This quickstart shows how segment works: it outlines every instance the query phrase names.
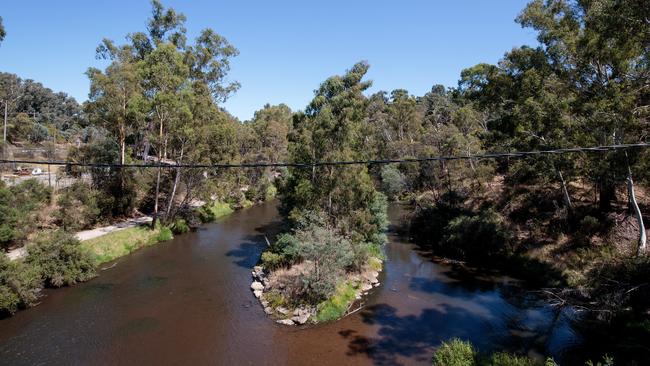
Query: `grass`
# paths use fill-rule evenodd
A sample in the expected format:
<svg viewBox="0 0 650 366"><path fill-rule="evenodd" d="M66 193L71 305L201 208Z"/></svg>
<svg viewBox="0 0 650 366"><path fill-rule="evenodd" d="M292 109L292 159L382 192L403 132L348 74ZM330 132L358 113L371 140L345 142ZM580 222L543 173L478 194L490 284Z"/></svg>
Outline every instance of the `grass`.
<svg viewBox="0 0 650 366"><path fill-rule="evenodd" d="M338 285L335 292L331 298L319 304L317 308L316 322L325 322L338 319L344 315L348 309L351 303L355 300L356 292L356 287L349 280Z"/></svg>
<svg viewBox="0 0 650 366"><path fill-rule="evenodd" d="M149 246L159 242L169 240L173 237L170 229L165 227L158 227L153 231L147 226L138 226L117 231L95 238L88 240L82 242L81 246L93 255L98 264L105 263L129 254L143 247Z"/></svg>
<svg viewBox="0 0 650 366"><path fill-rule="evenodd" d="M228 203L216 201L210 204L207 204L198 210L199 216L203 222L211 222L221 217L226 216L230 214L234 211Z"/></svg>

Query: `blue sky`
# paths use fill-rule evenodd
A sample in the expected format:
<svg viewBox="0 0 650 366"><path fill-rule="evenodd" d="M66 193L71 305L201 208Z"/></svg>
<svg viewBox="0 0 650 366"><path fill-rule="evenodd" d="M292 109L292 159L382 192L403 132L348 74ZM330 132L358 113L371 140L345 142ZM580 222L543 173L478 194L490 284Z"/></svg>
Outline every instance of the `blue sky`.
<svg viewBox="0 0 650 366"><path fill-rule="evenodd" d="M480 62L495 63L511 48L525 44L536 45L535 33L516 24L513 20L526 4L527 0L503 0L493 1L471 0L331 1L256 1L175 0L162 2L187 15L186 25L191 38L204 28L210 27L224 36L240 50L240 55L232 61L231 79L239 81L243 87L224 105L231 113L243 120L251 118L254 112L266 103L285 103L295 110L304 108L313 95L313 91L328 76L342 73L359 60L366 60L372 65L367 77L375 82L371 91L405 88L415 95L422 95L436 83L455 87L461 70ZM95 48L105 36L121 43L128 32L144 31L150 11L149 0L90 1L86 0L48 1L25 0L16 1L4 0L0 10L8 36L0 47L0 70L36 80L53 90L67 92L81 102L87 99L88 83L84 73L89 66L101 67L102 63L95 59Z"/></svg>

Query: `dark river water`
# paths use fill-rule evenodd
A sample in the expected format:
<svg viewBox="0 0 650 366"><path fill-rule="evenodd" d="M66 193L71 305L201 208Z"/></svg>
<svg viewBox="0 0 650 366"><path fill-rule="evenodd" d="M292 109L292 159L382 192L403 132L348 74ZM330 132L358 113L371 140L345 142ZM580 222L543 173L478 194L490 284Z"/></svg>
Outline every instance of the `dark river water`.
<svg viewBox="0 0 650 366"><path fill-rule="evenodd" d="M47 292L40 305L0 321L0 365L70 364L75 365L360 365L430 364L431 355L440 342L455 337L471 340L481 350L506 349L535 355L552 354L559 360L570 346L579 342L564 315L536 301L514 281L503 277L485 276L434 262L418 253L413 245L399 237L395 229L400 225L402 212L399 206L391 206L389 213L393 224L386 249L387 260L380 284L365 300L361 310L339 321L305 328L281 326L266 317L250 290L251 271L265 245L264 235L272 236L279 219L274 202L244 210L168 242L144 249L118 261L114 267L100 272L98 278L76 286Z"/></svg>

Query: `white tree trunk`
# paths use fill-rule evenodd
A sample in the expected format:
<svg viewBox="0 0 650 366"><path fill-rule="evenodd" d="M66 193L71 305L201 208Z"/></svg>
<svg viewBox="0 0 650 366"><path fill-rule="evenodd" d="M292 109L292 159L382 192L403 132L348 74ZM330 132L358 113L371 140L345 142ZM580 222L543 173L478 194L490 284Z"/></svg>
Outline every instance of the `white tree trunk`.
<svg viewBox="0 0 650 366"><path fill-rule="evenodd" d="M641 212L635 197L633 181L630 175L627 179L628 194L631 206L636 215L637 220L639 225L639 242L638 251L640 252L645 251L646 247L646 233Z"/></svg>

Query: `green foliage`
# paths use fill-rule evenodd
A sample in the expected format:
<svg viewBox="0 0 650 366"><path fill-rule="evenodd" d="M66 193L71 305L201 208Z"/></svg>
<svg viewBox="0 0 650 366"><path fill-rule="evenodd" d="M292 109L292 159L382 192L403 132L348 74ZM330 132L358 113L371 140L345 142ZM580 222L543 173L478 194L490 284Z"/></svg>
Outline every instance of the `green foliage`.
<svg viewBox="0 0 650 366"><path fill-rule="evenodd" d="M2 21L2 17L0 17L0 45L4 39L6 35L6 32Z"/></svg>
<svg viewBox="0 0 650 366"><path fill-rule="evenodd" d="M308 270L300 275L303 285L303 297L311 303L319 303L332 295L345 272L354 263L354 256L351 242L331 229L318 223L310 223L306 227L296 230L294 234L294 242L299 243L295 251L295 256L309 263Z"/></svg>
<svg viewBox="0 0 650 366"><path fill-rule="evenodd" d="M334 293L326 300L317 305L316 322L325 322L335 320L341 318L347 311L351 303L355 300L356 290L352 284L347 282L337 285Z"/></svg>
<svg viewBox="0 0 650 366"><path fill-rule="evenodd" d="M172 239L173 239L173 233L171 229L168 227L164 226L162 227L161 227L159 232L156 237L156 241L160 242L164 241L168 241Z"/></svg>
<svg viewBox="0 0 650 366"><path fill-rule="evenodd" d="M387 165L381 168L381 183L382 189L390 199L397 199L405 190L407 188L405 176L393 165Z"/></svg>
<svg viewBox="0 0 650 366"><path fill-rule="evenodd" d="M178 235L186 233L190 231L190 228L187 223L185 219L176 219L172 224L170 227L172 233Z"/></svg>
<svg viewBox="0 0 650 366"><path fill-rule="evenodd" d="M261 263L264 268L271 270L275 269L286 263L285 257L279 254L268 251L264 251L261 256Z"/></svg>
<svg viewBox="0 0 650 366"><path fill-rule="evenodd" d="M4 253L0 253L0 317L4 315L11 315L21 308L31 306L37 301L42 285L41 275L39 268L25 264L22 260L11 261L6 257Z"/></svg>
<svg viewBox="0 0 650 366"><path fill-rule="evenodd" d="M67 188L62 192L57 201L59 210L54 213L54 217L58 220L59 224L64 230L71 231L76 231L92 227L96 222L101 211L97 204L97 193L87 184L83 182L75 182L73 185Z"/></svg>
<svg viewBox="0 0 650 366"><path fill-rule="evenodd" d="M493 210L485 210L474 216L460 216L451 220L444 230L444 235L440 244L446 254L454 257L478 260L507 254L509 238L506 230L498 213Z"/></svg>
<svg viewBox="0 0 650 366"><path fill-rule="evenodd" d="M29 179L17 185L10 187L6 187L4 183L0 183L0 246L7 246L12 243L18 243L25 240L29 234L33 232L38 224L38 216L39 212L50 200L51 190L47 187L35 179Z"/></svg>
<svg viewBox="0 0 650 366"><path fill-rule="evenodd" d="M477 352L471 343L455 338L450 341L444 342L440 345L434 354L432 362L434 366L472 366L477 365Z"/></svg>
<svg viewBox="0 0 650 366"><path fill-rule="evenodd" d="M198 209L198 214L201 221L205 223L212 222L221 217L228 215L234 211L228 203L215 201L209 204L206 204Z"/></svg>
<svg viewBox="0 0 650 366"><path fill-rule="evenodd" d="M79 241L72 235L63 231L57 231L39 235L27 246L28 254L25 260L27 264L39 269L43 280L46 286L58 287L75 284L75 283L88 280L94 276L95 264L89 253L82 249Z"/></svg>
<svg viewBox="0 0 650 366"><path fill-rule="evenodd" d="M505 352L498 352L488 355L481 355L478 351L470 342L456 338L442 343L435 352L432 361L433 366L534 366L540 364L525 356L520 356ZM555 365L551 358L546 362L546 366Z"/></svg>
<svg viewBox="0 0 650 366"><path fill-rule="evenodd" d="M278 291L276 290L271 290L271 291L264 293L264 299L269 302L269 306L273 309L274 309L281 306L286 306L287 302L283 295Z"/></svg>
<svg viewBox="0 0 650 366"><path fill-rule="evenodd" d="M602 361L598 361L595 363L591 360L587 361L586 366L613 366L614 362L613 358L607 355L603 356Z"/></svg>
<svg viewBox="0 0 650 366"><path fill-rule="evenodd" d="M489 357L487 361L481 363L482 365L489 366L534 366L539 364L528 357L515 355L509 353L503 352L498 352L493 354Z"/></svg>

